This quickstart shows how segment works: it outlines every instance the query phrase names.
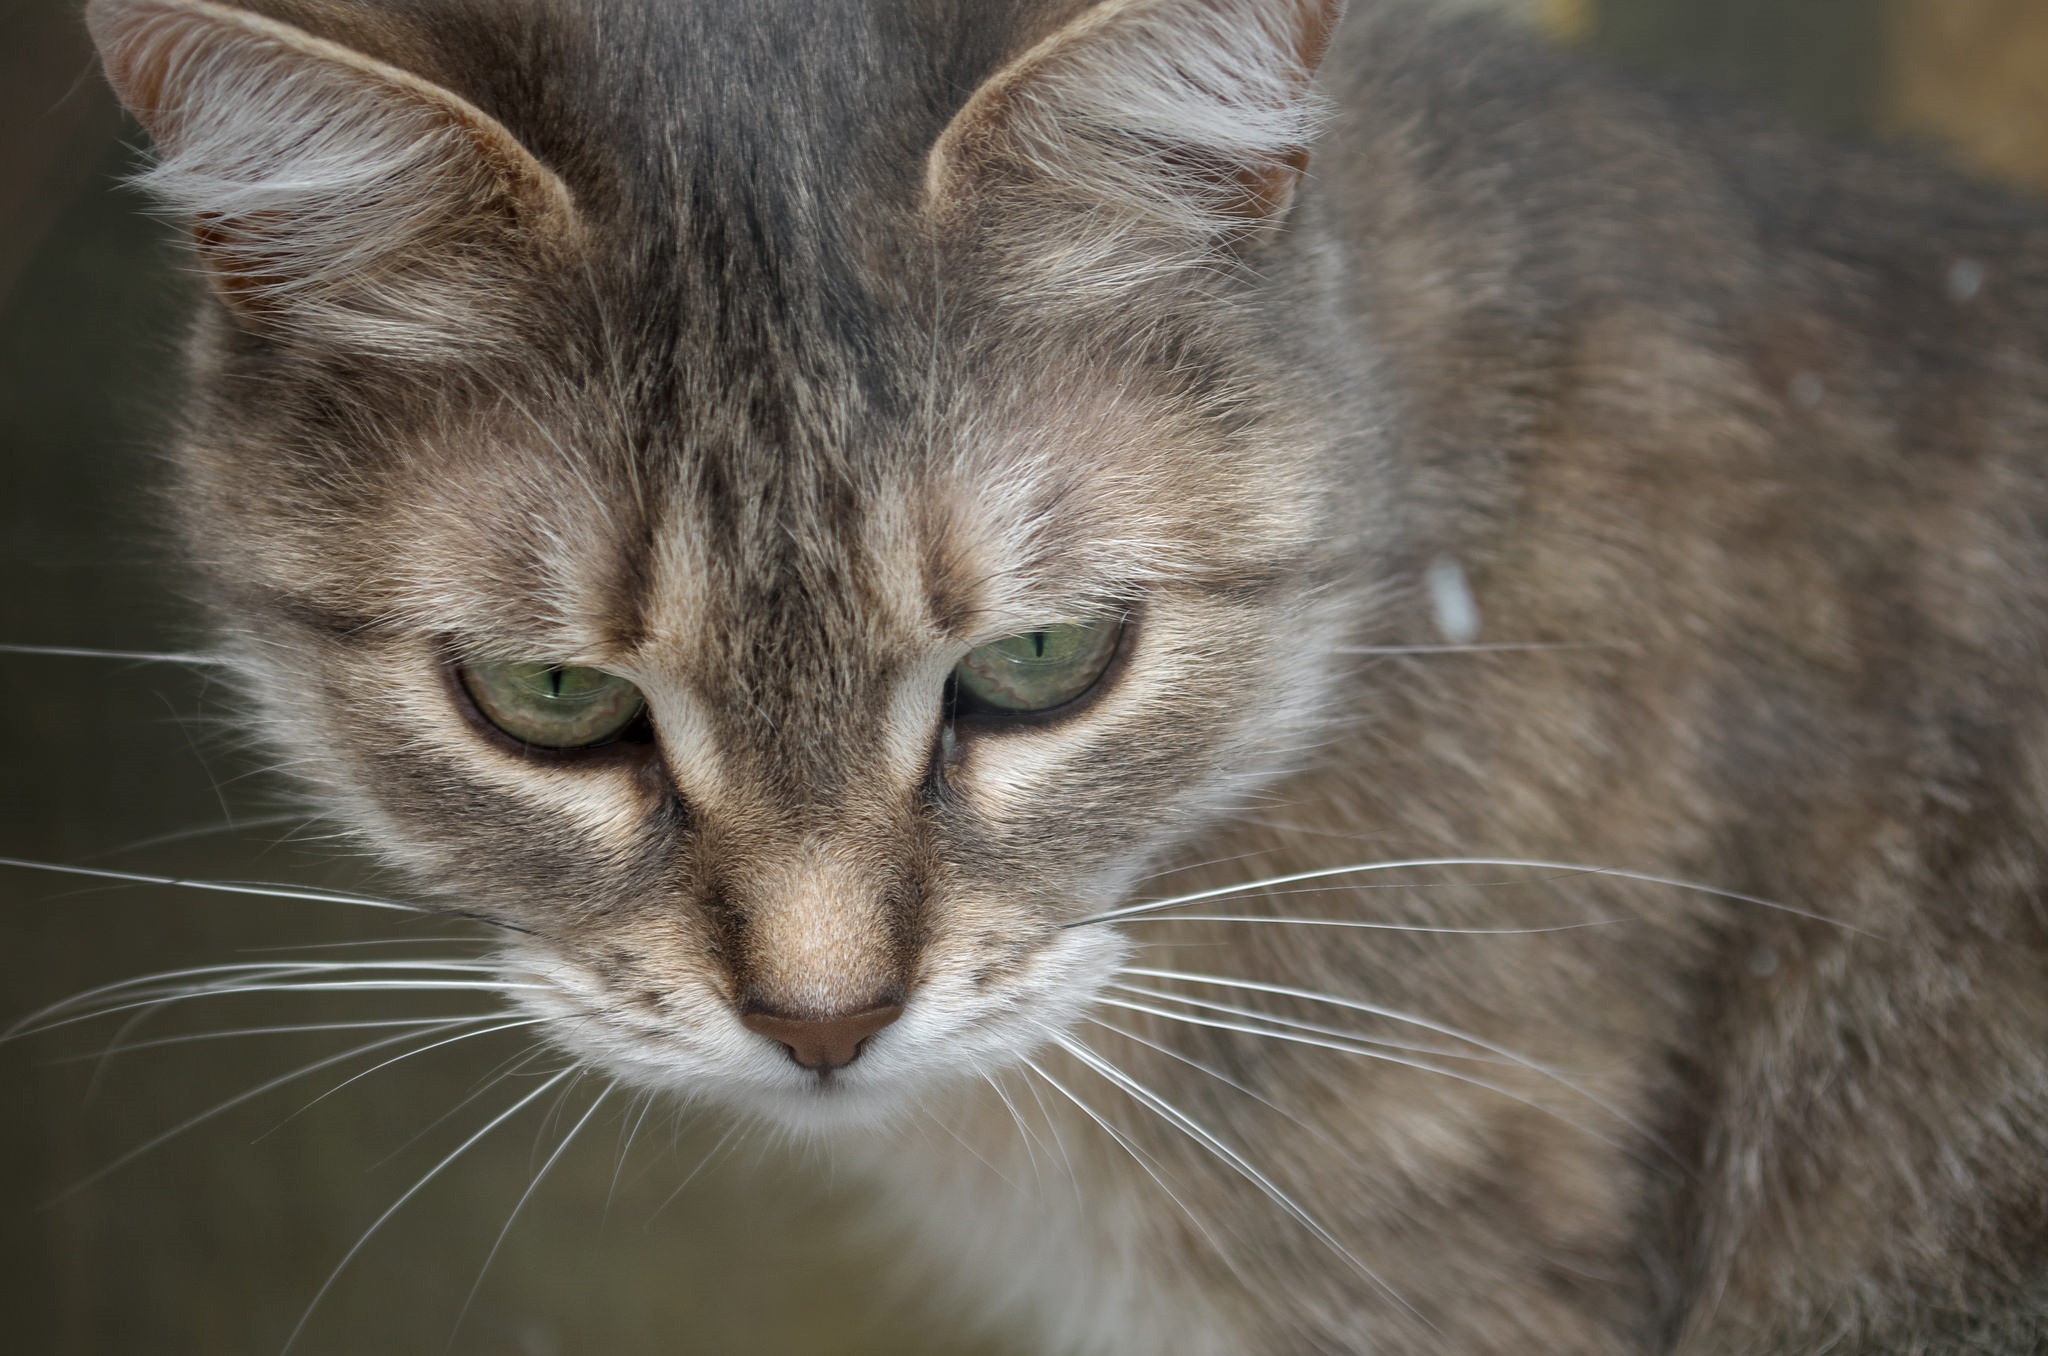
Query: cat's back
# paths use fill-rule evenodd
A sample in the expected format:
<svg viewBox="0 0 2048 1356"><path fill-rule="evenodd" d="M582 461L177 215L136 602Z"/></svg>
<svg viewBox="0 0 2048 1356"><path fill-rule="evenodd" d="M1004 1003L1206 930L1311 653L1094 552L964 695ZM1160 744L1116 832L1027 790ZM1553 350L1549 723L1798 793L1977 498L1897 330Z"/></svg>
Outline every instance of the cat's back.
<svg viewBox="0 0 2048 1356"><path fill-rule="evenodd" d="M1702 89L1644 83L1482 15L1448 19L1431 7L1398 1L1357 6L1327 73L1338 106L1322 177L1360 241L1362 269L1385 275L1368 251L1396 236L1431 230L1457 247L1492 251L1476 279L1568 320L1626 308L1666 311L1669 328L1716 340L1770 327L1773 315L1853 341L1841 365L1881 366L1905 386L1921 375L1945 381L1974 370L2026 383L2033 374L2015 356L2048 352L2048 203L1948 169L1929 148L1888 147L1816 135Z"/></svg>
<svg viewBox="0 0 2048 1356"><path fill-rule="evenodd" d="M1326 73L1336 107L1317 165L1322 229L1347 253L1352 300L1418 447L1466 486L1501 486L1497 503L1553 491L1578 505L1560 510L1591 541L1612 537L1620 505L1641 514L1643 559L1744 547L1753 566L1807 558L1799 580L1744 583L1764 633L1812 624L1795 590L1836 592L1845 613L1892 610L1859 626L1847 665L1904 664L1938 687L1944 660L1984 667L2032 692L2031 655L2048 639L2042 591L2048 580L2048 203L1975 180L1913 150L1818 137L1704 91L1648 85L1482 17L1451 18L1400 0L1356 7ZM1743 560L1721 559L1719 581L1685 569L1697 596L1746 574ZM1914 627L1956 639L1963 648L1909 653ZM1667 593L1671 622L1692 610Z"/></svg>

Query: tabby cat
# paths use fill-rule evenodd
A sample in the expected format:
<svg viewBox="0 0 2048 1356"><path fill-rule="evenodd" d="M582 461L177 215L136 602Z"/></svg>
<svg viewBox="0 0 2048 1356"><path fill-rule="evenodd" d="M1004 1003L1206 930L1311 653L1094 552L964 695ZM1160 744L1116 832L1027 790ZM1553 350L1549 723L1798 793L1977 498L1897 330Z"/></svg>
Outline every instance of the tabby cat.
<svg viewBox="0 0 2048 1356"><path fill-rule="evenodd" d="M2048 212L1880 152L1831 147L1592 70L1496 24L1387 1L1102 0L95 0L87 12L111 82L158 147L147 185L185 221L207 279L175 496L233 662L269 736L331 807L439 902L499 928L509 992L560 1048L624 1083L726 1108L872 1173L940 1292L1032 1329L1046 1352L1219 1356L2036 1352L2048 1346L2048 683ZM912 1112L939 1115L952 1138L905 1132Z"/></svg>

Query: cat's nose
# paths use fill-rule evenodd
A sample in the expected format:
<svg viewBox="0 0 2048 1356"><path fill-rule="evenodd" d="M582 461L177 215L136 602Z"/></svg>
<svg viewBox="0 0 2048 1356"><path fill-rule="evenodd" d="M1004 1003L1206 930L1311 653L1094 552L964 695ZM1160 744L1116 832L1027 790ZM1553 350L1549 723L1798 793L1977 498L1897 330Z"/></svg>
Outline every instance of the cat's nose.
<svg viewBox="0 0 2048 1356"><path fill-rule="evenodd" d="M741 1021L747 1028L782 1043L799 1066L823 1073L851 1064L858 1056L866 1039L897 1020L904 1008L900 1002L885 1002L854 1012L823 1018L791 1018L755 1006L742 1013Z"/></svg>

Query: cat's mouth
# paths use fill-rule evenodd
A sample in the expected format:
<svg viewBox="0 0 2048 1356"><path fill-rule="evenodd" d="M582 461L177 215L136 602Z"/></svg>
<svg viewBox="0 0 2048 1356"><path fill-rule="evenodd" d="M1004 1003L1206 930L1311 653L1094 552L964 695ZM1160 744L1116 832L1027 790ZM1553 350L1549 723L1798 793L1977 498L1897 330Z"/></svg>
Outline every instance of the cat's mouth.
<svg viewBox="0 0 2048 1356"><path fill-rule="evenodd" d="M624 1083L760 1117L793 1132L812 1135L888 1124L908 1114L933 1092L1027 1062L1079 1020L1122 959L1123 948L1099 928L1086 935L1059 932L997 986L970 970L939 970L899 1000L821 1019L739 1009L705 985L679 985L673 993L625 992L590 967L543 952L508 956L505 963L519 1001L554 1046Z"/></svg>

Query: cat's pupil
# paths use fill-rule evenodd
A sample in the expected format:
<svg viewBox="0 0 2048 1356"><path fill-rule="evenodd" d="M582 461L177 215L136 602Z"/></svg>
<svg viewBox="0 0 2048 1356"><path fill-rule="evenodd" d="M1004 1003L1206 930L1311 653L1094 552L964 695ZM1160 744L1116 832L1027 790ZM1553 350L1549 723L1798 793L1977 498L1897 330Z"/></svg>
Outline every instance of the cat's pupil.
<svg viewBox="0 0 2048 1356"><path fill-rule="evenodd" d="M458 676L479 711L492 725L525 745L541 748L568 749L597 746L619 736L639 717L645 702L637 687L624 678L590 667L533 663L500 663L477 661L458 666Z"/></svg>
<svg viewBox="0 0 2048 1356"><path fill-rule="evenodd" d="M966 698L969 709L1013 713L1040 712L1064 705L1091 689L1105 671L1122 629L1120 619L1066 624L1020 633L975 649L960 662L953 677L955 696Z"/></svg>

